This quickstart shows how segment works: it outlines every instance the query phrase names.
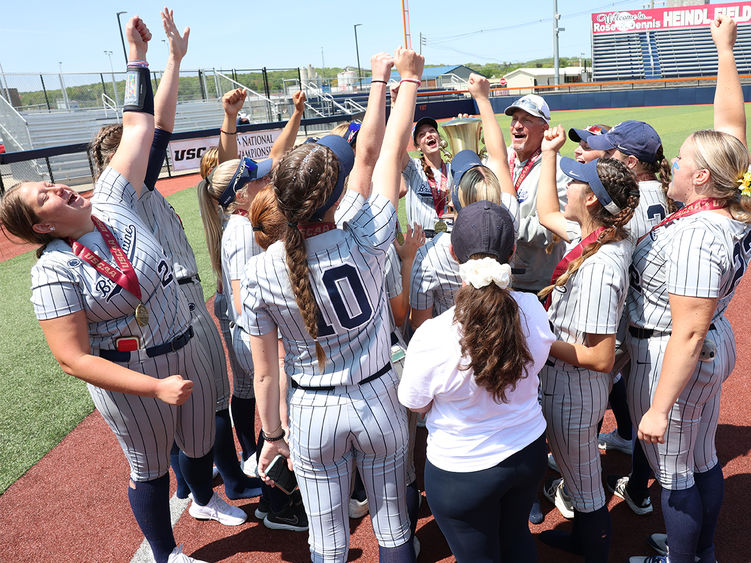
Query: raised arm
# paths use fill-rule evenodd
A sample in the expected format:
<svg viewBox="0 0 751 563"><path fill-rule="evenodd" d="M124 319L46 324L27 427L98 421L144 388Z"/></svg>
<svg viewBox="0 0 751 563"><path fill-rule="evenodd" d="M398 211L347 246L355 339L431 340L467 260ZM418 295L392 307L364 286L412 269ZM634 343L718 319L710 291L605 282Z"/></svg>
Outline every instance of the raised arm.
<svg viewBox="0 0 751 563"><path fill-rule="evenodd" d="M222 101L224 112L224 117L220 132L220 140L218 148L218 162L219 164L239 157L237 142L237 116L245 101L246 97L246 90L239 88L223 94Z"/></svg>
<svg viewBox="0 0 751 563"><path fill-rule="evenodd" d="M385 95L387 88L387 82L394 63L393 57L387 53L379 53L371 57L371 64L372 78L366 112L357 139L357 146L355 162L347 183L347 188L361 194L366 200L370 197L373 171L379 156L385 130Z"/></svg>
<svg viewBox="0 0 751 563"><path fill-rule="evenodd" d="M566 229L567 223L560 209L560 204L557 191L556 175L557 169L557 153L566 141L566 135L563 126L559 125L555 128L547 130L541 145L542 155L541 169L536 206L539 223L551 232L568 242L569 236Z"/></svg>
<svg viewBox="0 0 751 563"><path fill-rule="evenodd" d="M501 128L497 120L489 99L490 86L487 78L474 73L469 76L469 90L475 101L482 121L483 133L488 156L487 166L496 174L503 192L517 197L509 169L507 151Z"/></svg>
<svg viewBox="0 0 751 563"><path fill-rule="evenodd" d="M721 13L711 24L712 37L717 49L718 59L718 71L714 103L714 129L733 135L747 146L746 135L746 124L744 99L740 81L733 52L733 46L737 37L737 29L736 22L731 18Z"/></svg>
<svg viewBox="0 0 751 563"><path fill-rule="evenodd" d="M413 123L416 95L424 65L424 57L408 49L397 48L394 59L397 69L402 79L397 100L393 107L385 132L381 153L373 173L373 182L379 192L391 201L395 209L398 207L402 159L407 147L410 129Z"/></svg>
<svg viewBox="0 0 751 563"><path fill-rule="evenodd" d="M123 129L122 138L118 148L110 163L111 167L125 177L139 196L143 186L152 139L154 134L153 95L146 57L148 42L151 38L151 34L144 22L137 16L130 19L126 27L126 34L129 45L129 74L126 88L123 118Z"/></svg>
<svg viewBox="0 0 751 563"><path fill-rule="evenodd" d="M279 136L272 146L269 156L273 159L275 165L281 157L294 146L301 121L305 108L306 94L302 91L297 91L292 97L294 107L294 111L292 115Z"/></svg>

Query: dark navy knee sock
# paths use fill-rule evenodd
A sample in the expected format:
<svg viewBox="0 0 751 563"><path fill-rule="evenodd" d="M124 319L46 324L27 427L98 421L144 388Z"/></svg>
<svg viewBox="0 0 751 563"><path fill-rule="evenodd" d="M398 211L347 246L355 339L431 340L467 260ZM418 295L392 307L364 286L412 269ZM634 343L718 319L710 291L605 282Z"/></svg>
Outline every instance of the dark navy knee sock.
<svg viewBox="0 0 751 563"><path fill-rule="evenodd" d="M177 445L173 443L170 455L170 464L175 476L177 485L176 492L176 496L181 499L187 499L190 492L190 490L182 474L179 462L179 453L180 451Z"/></svg>
<svg viewBox="0 0 751 563"><path fill-rule="evenodd" d="M627 396L625 380L622 376L613 386L609 398L610 406L616 420L618 433L621 438L628 440L632 440L632 426L627 401Z"/></svg>
<svg viewBox="0 0 751 563"><path fill-rule="evenodd" d="M416 561L412 538L410 537L409 541L399 546L391 548L387 548L379 545L379 563L413 563Z"/></svg>
<svg viewBox="0 0 751 563"><path fill-rule="evenodd" d="M648 488L648 481L651 475L651 469L641 444L640 440L635 440L632 458L632 470L627 487L629 495L633 499L637 501L645 498L649 495Z"/></svg>
<svg viewBox="0 0 751 563"><path fill-rule="evenodd" d="M250 478L242 472L238 459L233 436L229 410L225 409L216 413L216 437L214 445L214 462L223 480L227 497L231 499L250 498L258 496L260 492L260 480L256 478Z"/></svg>
<svg viewBox="0 0 751 563"><path fill-rule="evenodd" d="M231 401L230 407L237 437L241 447L243 460L245 460L256 452L255 429L255 398L243 399L237 397L233 395Z"/></svg>
<svg viewBox="0 0 751 563"><path fill-rule="evenodd" d="M213 494L212 481L213 450L199 458L190 458L184 452L180 451L179 456L179 461L183 476L189 487L197 504L204 506L210 501Z"/></svg>
<svg viewBox="0 0 751 563"><path fill-rule="evenodd" d="M419 515L419 502L420 498L419 491L417 487L417 481L414 481L408 485L407 484L406 497L407 509L410 522L411 537L413 537L415 533Z"/></svg>
<svg viewBox="0 0 751 563"><path fill-rule="evenodd" d="M596 563L607 562L609 553L611 530L611 520L606 506L604 506L595 511L587 513L575 511L575 533L577 537L576 543L580 547L586 563Z"/></svg>
<svg viewBox="0 0 751 563"><path fill-rule="evenodd" d="M714 563L715 559L713 539L724 495L724 483L722 469L718 462L713 468L706 472L694 474L695 483L702 501L702 525L697 545L697 553L700 557L701 563L709 562Z"/></svg>
<svg viewBox="0 0 751 563"><path fill-rule="evenodd" d="M129 482L128 497L132 511L139 526L151 548L156 562L163 563L167 561L170 554L176 546L170 521L169 498L169 475L165 475L154 480L142 482Z"/></svg>
<svg viewBox="0 0 751 563"><path fill-rule="evenodd" d="M682 490L676 490L662 489L662 508L668 539L670 563L693 563L702 524L702 508L701 497L698 489L696 485L688 489Z"/></svg>

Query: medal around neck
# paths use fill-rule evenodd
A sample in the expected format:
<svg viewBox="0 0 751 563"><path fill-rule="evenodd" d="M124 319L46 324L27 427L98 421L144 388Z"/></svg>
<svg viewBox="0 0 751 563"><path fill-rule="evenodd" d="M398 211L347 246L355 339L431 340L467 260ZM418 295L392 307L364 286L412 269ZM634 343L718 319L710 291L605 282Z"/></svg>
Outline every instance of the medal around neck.
<svg viewBox="0 0 751 563"><path fill-rule="evenodd" d="M149 321L149 313L147 307L143 303L139 303L135 310L135 318L138 325L142 327L147 325Z"/></svg>
<svg viewBox="0 0 751 563"><path fill-rule="evenodd" d="M435 224L434 228L434 232L436 233L447 232L447 226L445 222L441 219L439 219Z"/></svg>

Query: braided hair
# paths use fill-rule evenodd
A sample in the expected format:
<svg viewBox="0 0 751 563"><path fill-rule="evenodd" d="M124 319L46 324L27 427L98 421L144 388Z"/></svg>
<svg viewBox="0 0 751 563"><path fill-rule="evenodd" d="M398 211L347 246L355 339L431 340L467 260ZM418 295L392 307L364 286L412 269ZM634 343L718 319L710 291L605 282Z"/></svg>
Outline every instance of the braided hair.
<svg viewBox="0 0 751 563"><path fill-rule="evenodd" d="M628 235L624 227L631 219L639 203L639 193L638 184L635 177L625 164L617 160L604 158L597 162L597 173L605 189L613 201L622 211L613 216L598 202L590 212L593 223L599 226L605 227L596 240L585 247L580 257L570 262L566 271L558 277L554 284L548 286L539 292L539 298L546 298L554 288L564 286L567 282L578 270L587 258L593 255L605 244L625 239Z"/></svg>
<svg viewBox="0 0 751 563"><path fill-rule="evenodd" d="M89 146L89 153L90 157L93 162L95 171L94 178L95 182L108 165L110 160L116 151L121 141L122 137L123 127L121 123L104 126L100 128L96 136Z"/></svg>

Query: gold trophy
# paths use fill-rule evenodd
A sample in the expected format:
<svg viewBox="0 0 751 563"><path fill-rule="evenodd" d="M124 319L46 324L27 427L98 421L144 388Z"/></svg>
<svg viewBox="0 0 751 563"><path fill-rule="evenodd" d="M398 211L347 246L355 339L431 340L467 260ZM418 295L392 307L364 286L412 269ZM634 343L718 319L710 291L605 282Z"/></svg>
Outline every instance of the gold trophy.
<svg viewBox="0 0 751 563"><path fill-rule="evenodd" d="M477 153L482 159L484 156L479 150L482 134L481 119L477 118L464 117L460 117L441 124L447 138L447 147L442 146L443 151L450 161L459 151L466 150L471 150ZM485 149L483 148L483 153L485 153Z"/></svg>

